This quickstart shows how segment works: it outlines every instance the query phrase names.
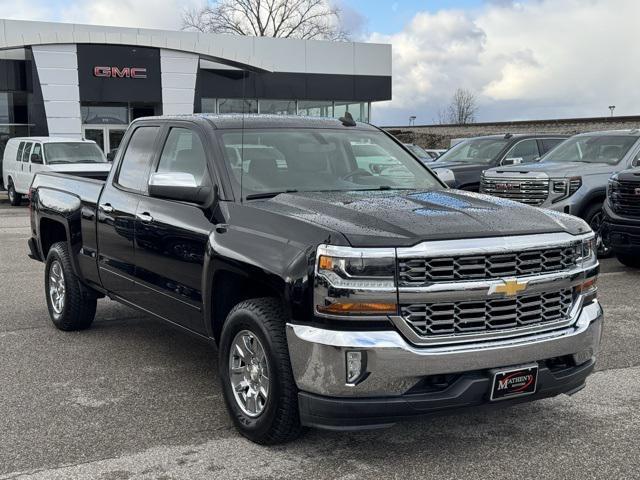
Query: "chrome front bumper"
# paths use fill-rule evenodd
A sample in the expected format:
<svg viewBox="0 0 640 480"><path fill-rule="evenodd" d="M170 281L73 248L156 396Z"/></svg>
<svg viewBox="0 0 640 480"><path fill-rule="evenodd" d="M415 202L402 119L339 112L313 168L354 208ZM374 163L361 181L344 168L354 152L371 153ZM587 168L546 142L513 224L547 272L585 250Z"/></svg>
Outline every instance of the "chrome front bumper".
<svg viewBox="0 0 640 480"><path fill-rule="evenodd" d="M603 316L602 307L595 301L583 307L576 322L567 328L508 339L445 346L417 347L406 341L401 334L394 330L382 331L338 331L287 323L287 335L293 372L298 388L304 392L333 397L369 397L402 395L422 378L431 375L458 373L515 365L568 355L579 355L582 359L594 357L599 349ZM356 385L346 384L346 353L350 350L366 352L366 370L368 374Z"/></svg>

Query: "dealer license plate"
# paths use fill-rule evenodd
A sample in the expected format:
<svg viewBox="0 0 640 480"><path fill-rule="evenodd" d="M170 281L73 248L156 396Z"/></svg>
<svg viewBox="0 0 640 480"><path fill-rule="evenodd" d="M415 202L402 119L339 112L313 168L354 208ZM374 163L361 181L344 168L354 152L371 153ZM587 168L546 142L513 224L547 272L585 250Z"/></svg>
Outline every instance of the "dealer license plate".
<svg viewBox="0 0 640 480"><path fill-rule="evenodd" d="M490 399L494 401L524 396L533 394L536 390L538 373L538 364L532 364L505 369L493 370L493 379Z"/></svg>

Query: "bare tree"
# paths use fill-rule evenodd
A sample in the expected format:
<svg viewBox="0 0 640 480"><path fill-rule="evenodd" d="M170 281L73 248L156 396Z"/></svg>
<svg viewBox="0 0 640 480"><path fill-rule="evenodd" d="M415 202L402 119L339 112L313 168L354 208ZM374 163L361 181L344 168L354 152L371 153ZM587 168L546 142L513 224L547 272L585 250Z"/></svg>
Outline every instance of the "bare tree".
<svg viewBox="0 0 640 480"><path fill-rule="evenodd" d="M466 89L458 88L452 97L450 103L447 107L439 109L438 116L438 120L440 124L467 124L475 122L476 115L478 111L477 101L474 93Z"/></svg>
<svg viewBox="0 0 640 480"><path fill-rule="evenodd" d="M184 11L182 21L183 29L204 32L259 36L308 39L347 40L348 36L341 26L339 14L340 10L331 4L329 0L213 0L200 8Z"/></svg>

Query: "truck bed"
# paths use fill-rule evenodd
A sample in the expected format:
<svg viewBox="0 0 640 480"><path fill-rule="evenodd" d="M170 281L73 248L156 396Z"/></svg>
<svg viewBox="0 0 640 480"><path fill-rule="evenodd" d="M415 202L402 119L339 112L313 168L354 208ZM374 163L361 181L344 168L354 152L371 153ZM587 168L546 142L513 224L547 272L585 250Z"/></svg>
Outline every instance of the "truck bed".
<svg viewBox="0 0 640 480"><path fill-rule="evenodd" d="M31 222L32 236L40 242L47 242L48 231L52 228L52 222L59 221L68 228L67 237L70 241L70 246L75 255L77 275L89 284L100 285L97 264L97 237L96 232L97 206L105 181L58 173L45 172L37 174L31 186ZM43 245L33 245L44 261L46 256L43 252L47 250Z"/></svg>

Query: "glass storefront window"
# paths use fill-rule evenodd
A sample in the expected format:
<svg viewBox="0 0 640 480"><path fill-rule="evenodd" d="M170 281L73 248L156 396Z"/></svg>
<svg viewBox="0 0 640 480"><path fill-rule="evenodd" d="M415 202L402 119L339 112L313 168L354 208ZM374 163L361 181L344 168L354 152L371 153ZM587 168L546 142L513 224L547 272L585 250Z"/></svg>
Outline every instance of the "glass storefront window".
<svg viewBox="0 0 640 480"><path fill-rule="evenodd" d="M331 117L333 116L333 101L298 101L298 114L306 116Z"/></svg>
<svg viewBox="0 0 640 480"><path fill-rule="evenodd" d="M202 98L201 101L201 112L204 113L216 113L216 99L214 98Z"/></svg>
<svg viewBox="0 0 640 480"><path fill-rule="evenodd" d="M343 116L347 112L351 113L355 121L369 122L369 110L367 102L335 102L334 113L334 117L338 118Z"/></svg>
<svg viewBox="0 0 640 480"><path fill-rule="evenodd" d="M246 99L234 98L232 99L218 99L217 108L218 106L218 113L222 114L227 113L258 113L258 103L256 99Z"/></svg>
<svg viewBox="0 0 640 480"><path fill-rule="evenodd" d="M128 124L128 109L126 105L115 105L111 106L99 105L83 105L81 108L82 124Z"/></svg>
<svg viewBox="0 0 640 480"><path fill-rule="evenodd" d="M294 115L296 112L296 102L293 100L259 100L259 113L264 114Z"/></svg>

